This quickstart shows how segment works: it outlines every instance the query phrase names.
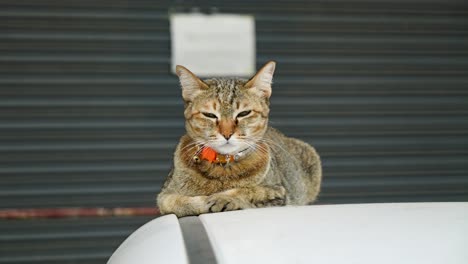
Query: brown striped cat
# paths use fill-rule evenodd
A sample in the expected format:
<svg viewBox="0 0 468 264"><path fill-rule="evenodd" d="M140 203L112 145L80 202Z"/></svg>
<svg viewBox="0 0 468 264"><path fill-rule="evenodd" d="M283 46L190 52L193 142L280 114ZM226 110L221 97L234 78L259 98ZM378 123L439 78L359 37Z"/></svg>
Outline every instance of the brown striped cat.
<svg viewBox="0 0 468 264"><path fill-rule="evenodd" d="M161 214L174 214L180 217L206 213L272 206L293 205L304 205L312 202L316 199L320 189L322 173L320 159L313 147L300 140L286 137L278 131L268 126L269 112L269 100L272 92L271 85L276 63L271 61L259 70L256 75L249 80L233 78L217 78L202 80L183 66L176 66L176 73L179 77L182 88L182 96L185 102L185 118L186 134L181 138L174 155L174 166L157 198L157 203Z"/></svg>

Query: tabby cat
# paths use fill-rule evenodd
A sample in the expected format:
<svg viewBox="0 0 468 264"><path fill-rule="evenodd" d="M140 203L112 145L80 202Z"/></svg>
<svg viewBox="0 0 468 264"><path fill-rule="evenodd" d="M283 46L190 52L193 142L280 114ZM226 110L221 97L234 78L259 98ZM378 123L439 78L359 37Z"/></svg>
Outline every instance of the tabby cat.
<svg viewBox="0 0 468 264"><path fill-rule="evenodd" d="M182 96L185 102L185 119L186 135L182 136L174 154L174 166L157 198L157 203L161 214L174 214L179 217L214 212L228 211L249 208L289 205L304 205L313 202L319 193L322 173L320 159L314 148L300 140L286 137L278 131L268 126L269 110L269 99L271 95L271 85L276 63L272 61L263 66L251 80L232 78L217 78L202 80L183 66L176 66L176 73L179 77L182 88Z"/></svg>

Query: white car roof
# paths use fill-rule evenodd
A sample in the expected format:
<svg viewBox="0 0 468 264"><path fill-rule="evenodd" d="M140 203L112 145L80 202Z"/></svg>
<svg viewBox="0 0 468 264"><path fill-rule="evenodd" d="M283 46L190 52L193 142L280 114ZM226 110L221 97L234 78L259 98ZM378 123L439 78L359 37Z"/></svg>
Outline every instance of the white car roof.
<svg viewBox="0 0 468 264"><path fill-rule="evenodd" d="M120 246L109 260L108 264L137 263L141 264L152 263L273 263L357 263L362 264L389 263L423 263L464 264L468 263L468 202L458 203L407 203L385 204L321 205L294 207L280 207L244 210L189 217L178 219L173 215L162 216L141 227Z"/></svg>

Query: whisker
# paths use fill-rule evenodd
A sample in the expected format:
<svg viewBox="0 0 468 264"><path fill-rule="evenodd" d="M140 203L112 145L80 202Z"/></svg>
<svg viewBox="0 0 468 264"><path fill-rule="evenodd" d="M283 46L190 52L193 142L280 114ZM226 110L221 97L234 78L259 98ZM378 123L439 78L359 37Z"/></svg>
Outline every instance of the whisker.
<svg viewBox="0 0 468 264"><path fill-rule="evenodd" d="M182 151L192 147L196 146L198 144L195 142L191 142L193 143L188 144L179 150Z"/></svg>
<svg viewBox="0 0 468 264"><path fill-rule="evenodd" d="M198 140L199 139L194 139L194 141L183 148L184 149L189 147L193 147L192 148L198 145L201 146L204 146L206 143L206 141ZM197 156L201 152L203 148L201 147L193 154L193 156ZM192 159L190 159L189 166L192 166L194 164L194 160Z"/></svg>
<svg viewBox="0 0 468 264"><path fill-rule="evenodd" d="M290 155L292 154L288 151L282 146L276 142L270 139L266 138L259 138L258 141L263 142L267 144L271 144L277 147L281 150L288 154L289 155Z"/></svg>
<svg viewBox="0 0 468 264"><path fill-rule="evenodd" d="M249 148L254 150L253 154L255 155L259 155L261 154L260 153L266 154L268 154L268 149L265 147L260 145L255 142L248 141L246 140L241 141L249 147ZM258 150L258 152L256 151Z"/></svg>

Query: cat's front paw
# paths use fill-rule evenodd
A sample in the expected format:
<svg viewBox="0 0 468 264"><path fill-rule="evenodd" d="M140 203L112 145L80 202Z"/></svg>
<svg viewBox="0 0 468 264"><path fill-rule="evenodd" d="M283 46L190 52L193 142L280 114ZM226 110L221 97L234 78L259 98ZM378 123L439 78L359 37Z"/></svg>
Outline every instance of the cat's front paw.
<svg viewBox="0 0 468 264"><path fill-rule="evenodd" d="M278 206L282 206L286 204L286 191L284 187L280 186L276 186L274 187L273 187L267 191L265 196L264 199L260 199L254 202L255 207L263 207Z"/></svg>
<svg viewBox="0 0 468 264"><path fill-rule="evenodd" d="M208 212L212 213L217 212L231 211L236 210L248 208L248 206L241 199L227 195L221 195L223 194L216 195L216 194L209 197L207 202Z"/></svg>

